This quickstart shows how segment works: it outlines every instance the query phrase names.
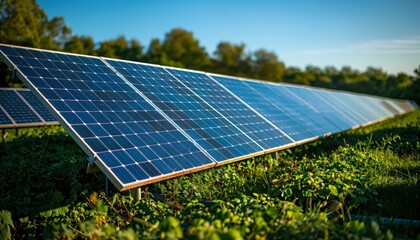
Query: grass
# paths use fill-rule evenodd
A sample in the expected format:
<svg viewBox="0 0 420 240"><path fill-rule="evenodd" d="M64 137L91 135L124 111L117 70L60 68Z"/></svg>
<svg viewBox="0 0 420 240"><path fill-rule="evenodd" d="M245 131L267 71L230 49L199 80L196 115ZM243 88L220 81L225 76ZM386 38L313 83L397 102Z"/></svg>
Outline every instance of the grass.
<svg viewBox="0 0 420 240"><path fill-rule="evenodd" d="M420 220L420 189L419 185L420 167L420 110L372 125L325 138L297 147L279 152L276 159L274 154L259 157L153 184L142 188L146 196L138 203L125 193L114 193L109 197L104 196L105 183L104 176L99 173L95 175L85 173L86 156L61 127L32 128L20 130L18 137L13 130L8 130L5 141L0 144L1 165L0 170L0 228L15 238L41 237L70 238L185 238L206 239L214 237L227 238L272 238L276 236L287 238L357 238L361 237L376 238L415 238L420 232L416 227L354 220L352 216L359 215Z"/></svg>

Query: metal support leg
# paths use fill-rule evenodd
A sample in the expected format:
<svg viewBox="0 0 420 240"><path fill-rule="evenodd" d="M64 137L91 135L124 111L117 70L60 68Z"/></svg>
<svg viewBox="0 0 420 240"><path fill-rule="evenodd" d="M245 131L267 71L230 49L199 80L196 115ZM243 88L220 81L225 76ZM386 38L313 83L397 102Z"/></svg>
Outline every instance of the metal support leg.
<svg viewBox="0 0 420 240"><path fill-rule="evenodd" d="M106 191L105 189L106 193L105 191L106 195L107 199L109 196L109 180L107 176L106 179Z"/></svg>
<svg viewBox="0 0 420 240"><path fill-rule="evenodd" d="M140 187L138 188L131 189L131 194L136 201L140 201L141 199L141 189Z"/></svg>

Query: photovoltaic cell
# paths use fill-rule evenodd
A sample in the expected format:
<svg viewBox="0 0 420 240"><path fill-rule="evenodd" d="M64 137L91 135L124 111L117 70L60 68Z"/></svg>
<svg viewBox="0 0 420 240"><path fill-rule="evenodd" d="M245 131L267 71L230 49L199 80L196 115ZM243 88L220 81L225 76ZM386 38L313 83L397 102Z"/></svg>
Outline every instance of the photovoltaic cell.
<svg viewBox="0 0 420 240"><path fill-rule="evenodd" d="M298 121L295 114L294 118L287 113L287 107L293 107L291 101L290 96L277 96L273 102L274 94L269 88L265 86L265 83L255 83L224 76L210 75L216 80L253 108L257 110L260 114L269 120L289 136L296 141L311 138L317 136ZM303 112L300 116L304 117Z"/></svg>
<svg viewBox="0 0 420 240"><path fill-rule="evenodd" d="M278 129L264 119L240 101L234 96L223 88L208 76L206 74L182 70L176 69L166 69L172 74L186 85L190 89L196 93L202 99L224 116L237 127L266 150L292 143L292 140Z"/></svg>
<svg viewBox="0 0 420 240"><path fill-rule="evenodd" d="M183 76L170 70L160 67L130 62L107 59L110 64L160 109L213 157L218 162L244 156L264 150L261 146L248 136L249 130L246 135L240 128L239 121L226 118L223 114L219 112L224 110L218 106L204 100L206 96L198 94L187 84L197 80L203 85L207 85L214 84L211 79L201 73L191 72L181 72ZM214 86L206 89L206 95L214 95L217 90ZM244 111L245 106L239 106L244 108L241 110ZM225 93L224 96L231 96ZM237 112L238 115L244 112ZM275 133L277 138L278 132Z"/></svg>
<svg viewBox="0 0 420 240"><path fill-rule="evenodd" d="M16 124L36 122L42 122L42 121L19 96L16 91L4 90L0 90L0 104L5 111L9 114Z"/></svg>
<svg viewBox="0 0 420 240"><path fill-rule="evenodd" d="M0 108L0 126L3 125L9 125L13 124L13 123L3 110L4 109Z"/></svg>
<svg viewBox="0 0 420 240"><path fill-rule="evenodd" d="M56 122L56 121L53 115L48 112L48 111L42 104L33 94L32 92L28 91L18 91L18 94L25 99L28 104L47 122Z"/></svg>
<svg viewBox="0 0 420 240"><path fill-rule="evenodd" d="M6 88L0 88L0 128L9 128L30 127L59 124L41 103L40 101L36 99L32 93L28 89Z"/></svg>
<svg viewBox="0 0 420 240"><path fill-rule="evenodd" d="M300 98L306 105L311 106L314 112L309 115L313 117L318 116L315 120L323 126L327 133L336 133L348 129L352 127L351 123L347 120L345 118L341 113L337 111L321 97L318 95L322 95L322 91L317 93L317 90L309 90L308 88L298 87L285 86L285 88Z"/></svg>

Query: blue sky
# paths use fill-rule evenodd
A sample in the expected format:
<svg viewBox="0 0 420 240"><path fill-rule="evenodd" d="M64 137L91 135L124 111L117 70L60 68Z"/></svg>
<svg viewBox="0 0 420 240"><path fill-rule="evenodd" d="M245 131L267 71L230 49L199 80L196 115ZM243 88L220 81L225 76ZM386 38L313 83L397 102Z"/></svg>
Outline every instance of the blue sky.
<svg viewBox="0 0 420 240"><path fill-rule="evenodd" d="M120 35L137 39L144 45L148 45L152 38L164 39L164 34L174 28L180 27L192 32L209 53L213 53L219 42L226 41L237 44L244 43L250 52L262 48L275 52L287 66L296 66L302 68L309 64L321 67L333 65L340 69L344 64L363 71L368 66L379 67L390 73L404 72L412 75L414 69L420 65L420 0L369 0L327 1L257 0L253 1L245 0L175 0L171 1L167 0L122 0L118 1L98 0L37 0L40 7L44 9L49 17L63 16L75 34L92 36L97 41L115 38Z"/></svg>

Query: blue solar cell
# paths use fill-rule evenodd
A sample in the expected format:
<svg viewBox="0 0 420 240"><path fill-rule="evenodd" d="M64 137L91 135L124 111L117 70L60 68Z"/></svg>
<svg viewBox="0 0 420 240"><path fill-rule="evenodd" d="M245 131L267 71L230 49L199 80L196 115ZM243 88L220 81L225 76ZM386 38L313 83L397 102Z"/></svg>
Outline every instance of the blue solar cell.
<svg viewBox="0 0 420 240"><path fill-rule="evenodd" d="M332 93L336 100L340 102L342 105L342 107L347 109L349 113L355 116L357 121L358 121L359 125L362 125L371 121L374 120L374 114L361 103L357 100L358 96L357 95L353 95L346 93Z"/></svg>
<svg viewBox="0 0 420 240"><path fill-rule="evenodd" d="M312 107L314 113L310 115L314 120L324 127L325 130L329 133L335 133L346 130L352 128L352 122L347 119L342 113L332 107L332 105L325 101L323 96L321 96L325 94L322 91L300 87L284 86L286 88L300 98L308 106Z"/></svg>
<svg viewBox="0 0 420 240"><path fill-rule="evenodd" d="M2 89L0 92L0 104L2 107L14 121L16 124L31 123L41 123L43 122L34 112L23 100L16 91L12 90L8 90Z"/></svg>
<svg viewBox="0 0 420 240"><path fill-rule="evenodd" d="M389 117L393 115L393 113L386 108L383 104L383 100L381 99L371 97L367 96L363 96L360 98L362 98L364 103L375 115L377 120L380 119Z"/></svg>
<svg viewBox="0 0 420 240"><path fill-rule="evenodd" d="M190 89L198 96L224 117L266 150L289 144L293 141L277 128L267 121L254 111L247 106L236 97L222 87L207 75L206 74L182 70L176 69L167 69L170 73L178 79ZM235 149L235 151L242 152L250 151L249 146L245 145ZM234 138L241 138L237 135L234 135ZM229 129L223 129L227 131Z"/></svg>
<svg viewBox="0 0 420 240"><path fill-rule="evenodd" d="M0 123L1 125L12 124L12 122L3 110L0 107Z"/></svg>
<svg viewBox="0 0 420 240"><path fill-rule="evenodd" d="M208 157L169 122L152 106L99 58L74 55L31 49L23 49L18 47L0 46L0 49L10 58L19 59L20 61L12 61L25 76L24 81L28 81L35 89L54 109L80 138L78 141L86 144L92 150L91 154L95 155L105 168L108 173L119 181L119 187L123 188L127 184L146 179L206 165L214 165L213 161ZM162 146L168 146L176 144L178 150L176 154L170 155ZM140 173L134 173L133 170L139 167L144 171ZM27 62L31 62L31 67L27 67ZM136 164L138 167L128 167Z"/></svg>
<svg viewBox="0 0 420 240"><path fill-rule="evenodd" d="M311 138L317 136L308 126L308 121L305 114L301 113L299 117L297 116L300 112L290 95L278 95L271 90L269 85L259 82L250 82L238 79L238 78L210 75L216 80L239 97L245 102L274 124L289 136L296 141ZM304 119L301 121L298 119Z"/></svg>
<svg viewBox="0 0 420 240"><path fill-rule="evenodd" d="M33 109L47 122L55 122L56 120L53 116L42 104L33 94L32 92L28 91L18 91L18 94L22 96Z"/></svg>
<svg viewBox="0 0 420 240"><path fill-rule="evenodd" d="M191 89L192 85L196 88L201 84L204 86L217 85L205 75L201 73L183 71L170 69L137 63L107 59L108 62L161 110L214 158L218 161L223 161L255 153L261 151L265 148L277 147L284 142L278 141L267 147L267 145L261 146L266 143L268 138L272 141L281 139L282 134L260 118L256 121L252 122L253 118L259 117L244 105L233 98L226 100L223 104L230 103L232 107L236 103L236 107L231 111L240 110L234 114L239 118L249 117L247 120L248 127L251 131L245 130L241 123L231 114L230 116L226 114L227 110L216 104L208 101L208 97L200 93L196 93L196 89ZM220 88L211 87L207 89L207 95L214 98L216 94L223 95L225 99L232 95ZM265 138L259 137L263 134L262 127L270 126L272 131L270 137L264 136ZM238 114L244 114L242 117Z"/></svg>

